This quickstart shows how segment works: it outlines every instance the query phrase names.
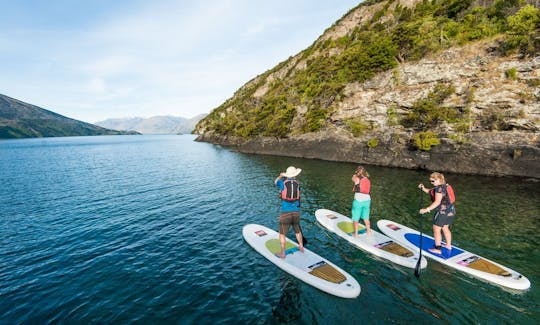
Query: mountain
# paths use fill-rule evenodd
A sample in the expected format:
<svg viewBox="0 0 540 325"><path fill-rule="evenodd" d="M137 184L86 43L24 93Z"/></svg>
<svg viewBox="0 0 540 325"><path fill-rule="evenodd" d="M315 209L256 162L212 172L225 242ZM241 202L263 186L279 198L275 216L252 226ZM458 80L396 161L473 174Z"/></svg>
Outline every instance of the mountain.
<svg viewBox="0 0 540 325"><path fill-rule="evenodd" d="M168 116L156 116L148 118L135 117L131 118L117 118L96 122L95 124L103 127L120 130L133 130L145 134L169 134L190 133L194 130L195 126L200 120L206 116L206 114L202 114L190 119L180 117Z"/></svg>
<svg viewBox="0 0 540 325"><path fill-rule="evenodd" d="M193 133L199 134L198 140L229 146L243 152L312 158L396 167L485 175L512 175L540 178L540 11L537 1L467 0L367 0L347 13L323 33L311 46L251 80L239 89L226 101L198 123Z"/></svg>
<svg viewBox="0 0 540 325"><path fill-rule="evenodd" d="M77 136L107 135L130 134L137 134L132 132L115 131L66 117L48 110L20 101L4 95L0 94L0 138L21 138L44 137Z"/></svg>

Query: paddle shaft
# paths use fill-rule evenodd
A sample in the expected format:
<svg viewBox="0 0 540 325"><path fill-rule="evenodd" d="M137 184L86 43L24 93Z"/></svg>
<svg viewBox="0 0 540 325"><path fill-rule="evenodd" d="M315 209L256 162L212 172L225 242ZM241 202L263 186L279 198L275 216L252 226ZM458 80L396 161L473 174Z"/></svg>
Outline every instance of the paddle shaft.
<svg viewBox="0 0 540 325"><path fill-rule="evenodd" d="M302 243L304 247L307 246L308 241L307 240L304 236L304 233L300 225L301 220L300 219L299 226L302 237Z"/></svg>
<svg viewBox="0 0 540 325"><path fill-rule="evenodd" d="M420 230L419 249L420 247L419 257L417 263L415 267L415 271L414 273L417 278L419 278L420 274L421 263L422 257L422 243L423 233L422 235L423 225L422 215L419 211L419 225ZM420 194L420 201L419 210L422 208L423 202L423 192L421 189Z"/></svg>

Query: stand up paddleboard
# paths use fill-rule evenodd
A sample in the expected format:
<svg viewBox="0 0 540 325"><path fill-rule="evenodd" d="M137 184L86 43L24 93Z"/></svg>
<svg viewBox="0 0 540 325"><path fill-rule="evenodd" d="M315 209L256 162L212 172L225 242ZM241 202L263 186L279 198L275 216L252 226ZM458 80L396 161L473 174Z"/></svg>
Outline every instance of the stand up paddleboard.
<svg viewBox="0 0 540 325"><path fill-rule="evenodd" d="M478 278L509 288L519 290L525 290L530 288L530 282L526 277L511 269L477 255L453 246L451 250L447 250L443 245L441 254L430 252L428 249L434 247L434 241L433 237L423 234L422 237L422 250L424 255L450 267L457 269ZM386 220L379 220L377 223L379 229L388 236L400 242L413 245L418 252L420 244L420 235L418 231L392 221Z"/></svg>
<svg viewBox="0 0 540 325"><path fill-rule="evenodd" d="M396 242L390 238L372 229L371 230L371 235L366 234L366 228L360 223L357 238L353 237L353 224L351 219L337 212L326 209L318 209L315 213L316 219L320 224L330 231L345 239L352 244L359 248L375 255L393 262L400 265L414 269L418 261L419 255L418 251L414 250ZM426 259L422 257L421 268L424 268L428 265Z"/></svg>
<svg viewBox="0 0 540 325"><path fill-rule="evenodd" d="M360 286L356 280L350 275L329 261L312 252L305 247L303 252L299 251L297 244L287 238L285 249L286 256L284 259L277 256L280 250L279 234L273 230L261 225L253 224L248 224L243 227L243 236L247 243L253 247L256 251L283 270L303 281L323 291L336 296L346 298L356 298L360 293Z"/></svg>

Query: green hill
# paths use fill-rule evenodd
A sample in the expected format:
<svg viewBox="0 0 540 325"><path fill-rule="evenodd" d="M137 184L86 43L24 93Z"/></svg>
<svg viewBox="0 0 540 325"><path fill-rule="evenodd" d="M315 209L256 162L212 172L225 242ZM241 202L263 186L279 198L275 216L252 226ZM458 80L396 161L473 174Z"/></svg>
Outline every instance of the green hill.
<svg viewBox="0 0 540 325"><path fill-rule="evenodd" d="M351 10L325 31L311 46L251 80L196 125L194 133L199 134L198 140L232 146L243 152L335 160L387 166L490 175L512 175L540 177L540 12L538 0L389 0L385 1L366 1Z"/></svg>
<svg viewBox="0 0 540 325"><path fill-rule="evenodd" d="M352 83L361 83L371 79L379 73L396 69L400 64L417 61L429 55L454 46L462 46L484 39L500 37L496 48L490 49L502 56L518 53L523 56L534 56L540 49L540 9L524 3L538 4L538 1L499 0L476 1L472 0L372 1L364 2L349 12L340 22L349 19L351 15L364 16L349 31L338 37L333 36L337 23L326 31L312 46L249 82L236 92L234 96L218 107L200 122L195 132L202 133L210 130L218 134L244 137L261 136L285 137L293 133L306 133L320 130L331 122L331 116L345 96L345 88ZM409 118L401 123L406 127L421 127L421 122ZM293 127L292 122L299 112L302 116L301 125ZM283 72L276 78L277 71Z"/></svg>
<svg viewBox="0 0 540 325"><path fill-rule="evenodd" d="M139 134L136 132L128 132L111 130L63 116L45 109L0 94L0 138L21 138L44 137L79 136L109 135L132 134Z"/></svg>

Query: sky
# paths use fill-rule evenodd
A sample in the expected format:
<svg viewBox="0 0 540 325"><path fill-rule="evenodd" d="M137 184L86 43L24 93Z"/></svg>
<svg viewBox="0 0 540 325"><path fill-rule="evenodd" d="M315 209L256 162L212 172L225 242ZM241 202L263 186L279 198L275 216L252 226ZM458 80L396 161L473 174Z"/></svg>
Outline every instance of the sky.
<svg viewBox="0 0 540 325"><path fill-rule="evenodd" d="M242 85L311 45L324 31L362 0L210 0L203 1L143 0L0 0L0 93L7 96L86 122L93 123L110 118L145 117L169 115L187 118L210 112L232 96Z"/></svg>

